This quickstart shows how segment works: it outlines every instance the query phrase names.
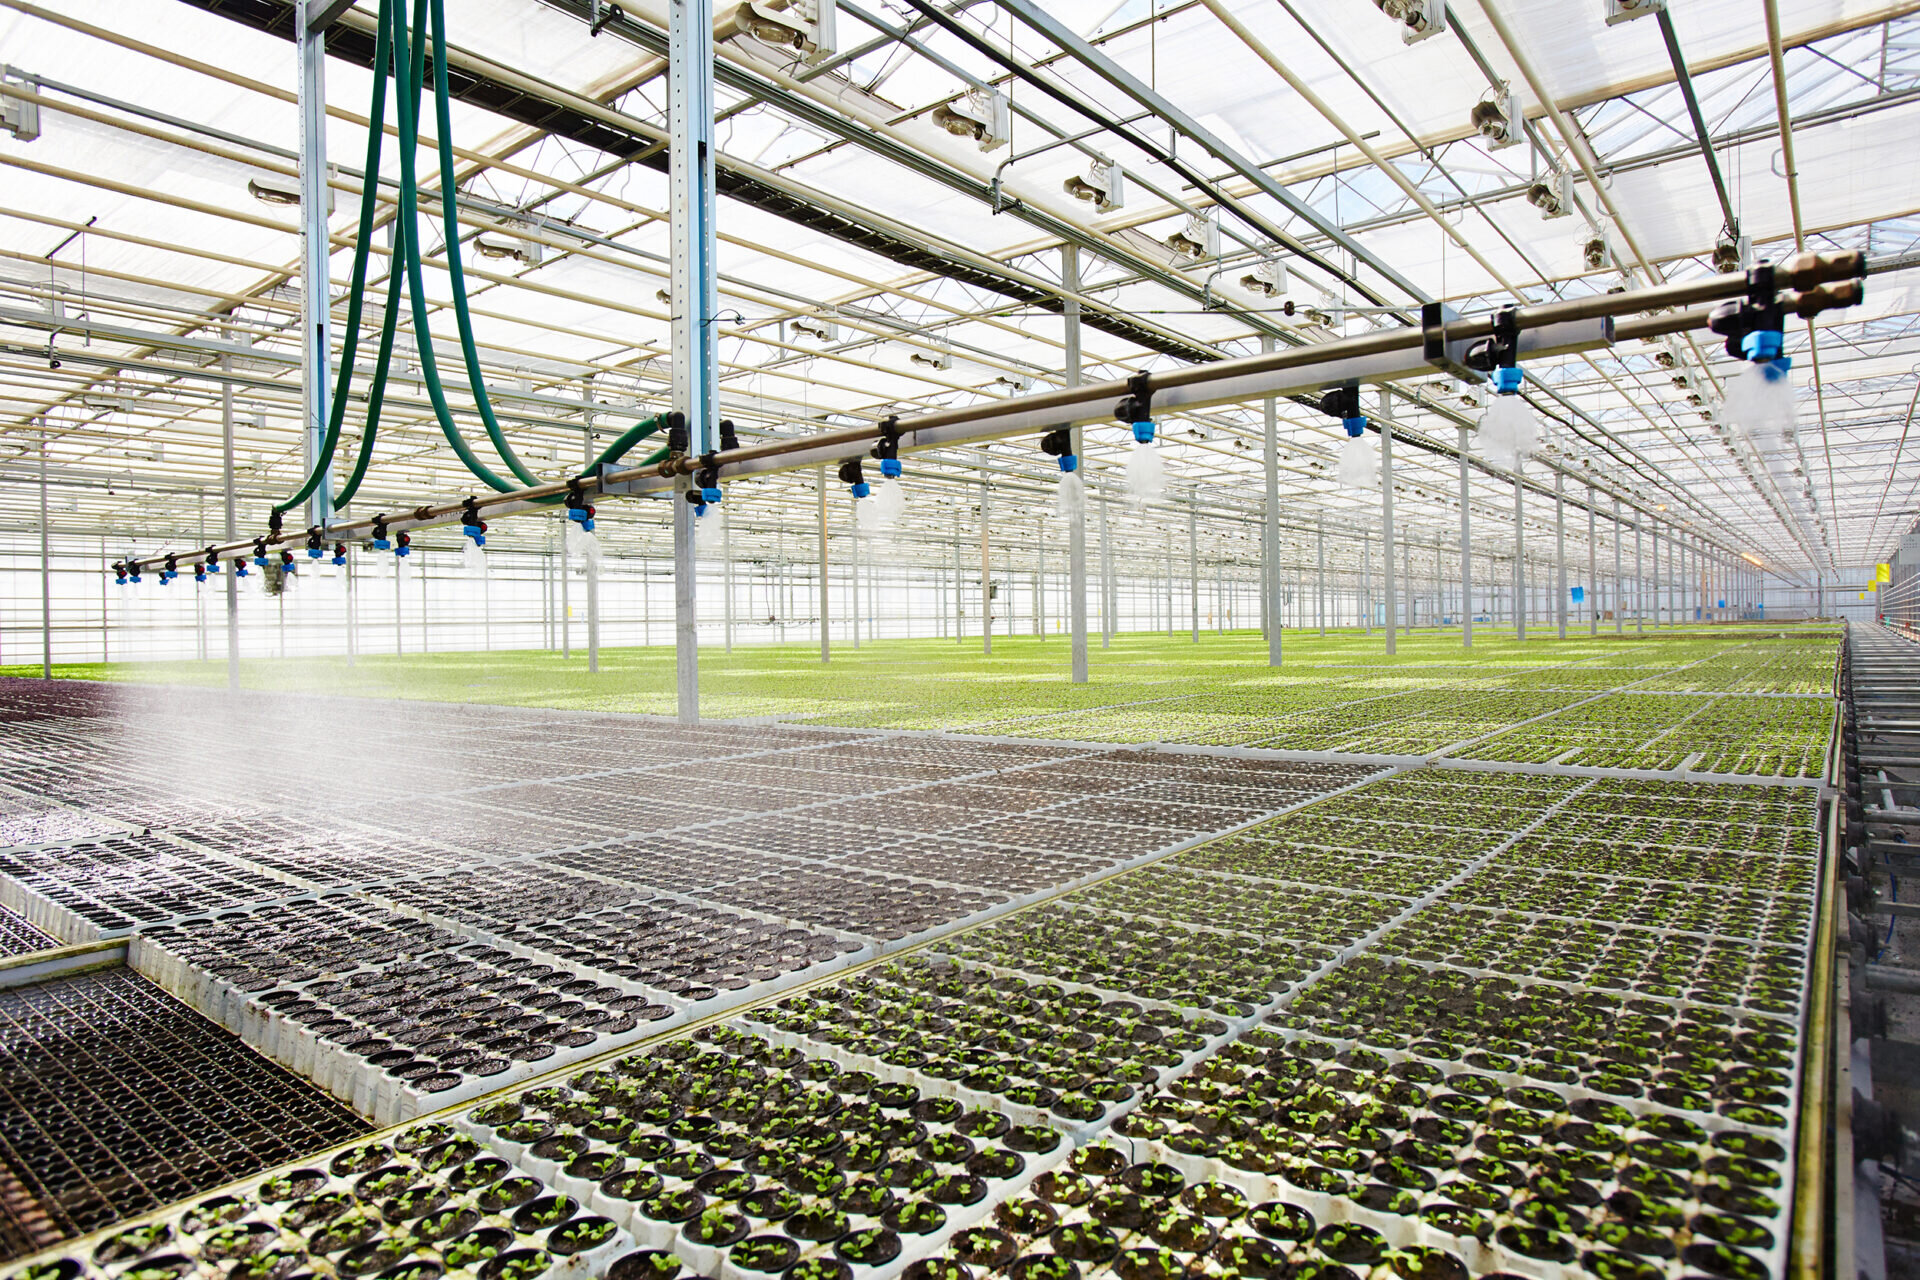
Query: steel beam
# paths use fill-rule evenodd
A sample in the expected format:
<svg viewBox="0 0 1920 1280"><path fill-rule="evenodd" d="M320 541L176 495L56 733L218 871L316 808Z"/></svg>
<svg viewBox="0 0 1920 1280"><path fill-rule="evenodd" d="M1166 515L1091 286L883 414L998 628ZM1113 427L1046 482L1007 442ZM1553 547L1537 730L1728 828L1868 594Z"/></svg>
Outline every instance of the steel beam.
<svg viewBox="0 0 1920 1280"><path fill-rule="evenodd" d="M714 447L717 363L712 322L716 308L714 204L714 57L712 0L670 0L669 58L670 201L673 315L671 333L673 402L686 418L688 455L698 459ZM694 506L680 499L691 486L683 474L674 487L674 559L677 704L680 721L691 724L699 719L697 564L694 543Z"/></svg>

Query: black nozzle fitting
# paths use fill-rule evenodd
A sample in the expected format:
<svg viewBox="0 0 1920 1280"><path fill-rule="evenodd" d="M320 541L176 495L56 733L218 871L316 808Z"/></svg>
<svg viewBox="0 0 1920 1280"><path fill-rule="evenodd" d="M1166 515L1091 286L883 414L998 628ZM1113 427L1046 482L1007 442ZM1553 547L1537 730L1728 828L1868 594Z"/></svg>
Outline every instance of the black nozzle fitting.
<svg viewBox="0 0 1920 1280"><path fill-rule="evenodd" d="M1327 416L1345 421L1365 416L1361 408L1358 386L1351 385L1333 388L1323 394L1317 405L1319 412Z"/></svg>
<svg viewBox="0 0 1920 1280"><path fill-rule="evenodd" d="M1059 458L1073 453L1071 428L1061 426L1043 436L1040 443L1041 451L1051 457Z"/></svg>
<svg viewBox="0 0 1920 1280"><path fill-rule="evenodd" d="M1129 426L1138 422L1152 421L1152 392L1149 373L1140 370L1128 379L1128 393L1115 404L1114 416L1121 423Z"/></svg>
<svg viewBox="0 0 1920 1280"><path fill-rule="evenodd" d="M1776 268L1772 263L1761 263L1747 272L1748 289L1745 297L1720 303L1710 311L1708 326L1713 333L1726 339L1725 350L1733 359L1747 359L1746 338L1756 332L1779 332L1785 328L1785 310L1780 300Z"/></svg>
<svg viewBox="0 0 1920 1280"><path fill-rule="evenodd" d="M900 434L897 415L890 415L878 425L878 438L875 446L869 455L877 460L884 461L898 459L898 445Z"/></svg>
<svg viewBox="0 0 1920 1280"><path fill-rule="evenodd" d="M864 483L863 467L860 458L852 458L844 461L840 464L837 473L840 482L849 485L856 485Z"/></svg>
<svg viewBox="0 0 1920 1280"><path fill-rule="evenodd" d="M741 448L737 433L737 428L732 420L723 418L719 423L719 438L721 451L732 451Z"/></svg>
<svg viewBox="0 0 1920 1280"><path fill-rule="evenodd" d="M681 456L687 452L689 445L689 435L686 415L680 411L671 411L668 416L668 437L667 446L670 456Z"/></svg>
<svg viewBox="0 0 1920 1280"><path fill-rule="evenodd" d="M1517 349L1519 334L1519 314L1517 306L1505 306L1496 311L1493 320L1493 335L1474 343L1467 352L1463 361L1469 368L1482 373L1489 373L1501 368L1513 368L1517 363Z"/></svg>

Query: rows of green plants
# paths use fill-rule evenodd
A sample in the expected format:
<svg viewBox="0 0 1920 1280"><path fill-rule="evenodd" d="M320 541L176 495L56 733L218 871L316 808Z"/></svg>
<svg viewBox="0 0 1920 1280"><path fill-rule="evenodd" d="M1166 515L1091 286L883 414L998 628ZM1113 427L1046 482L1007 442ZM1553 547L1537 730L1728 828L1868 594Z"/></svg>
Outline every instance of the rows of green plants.
<svg viewBox="0 0 1920 1280"><path fill-rule="evenodd" d="M186 1208L32 1271L31 1280L585 1280L894 1280L1463 1280L1475 1276L1762 1280L1779 1267L1810 898L1804 889L1812 815L1802 788L1719 787L1429 768L1379 781L657 1045L470 1107L458 1121L417 1127L216 1202Z"/></svg>
<svg viewBox="0 0 1920 1280"><path fill-rule="evenodd" d="M1769 777L1814 777L1822 772L1832 721L1832 703L1825 698L1697 697L1675 694L1617 693L1568 709L1456 751L1458 758L1519 763L1555 763L1617 769L1671 770Z"/></svg>

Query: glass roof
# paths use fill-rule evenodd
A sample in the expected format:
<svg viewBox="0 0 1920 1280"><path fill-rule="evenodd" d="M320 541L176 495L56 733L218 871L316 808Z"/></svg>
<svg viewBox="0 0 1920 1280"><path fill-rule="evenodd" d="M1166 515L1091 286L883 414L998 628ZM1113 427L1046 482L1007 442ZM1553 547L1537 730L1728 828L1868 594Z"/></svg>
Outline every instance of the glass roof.
<svg viewBox="0 0 1920 1280"><path fill-rule="evenodd" d="M812 64L745 36L720 45L720 167L761 195L719 201L722 406L748 436L794 433L1042 389L1064 381L1061 245L1078 246L1086 381L1401 325L1410 303L1437 297L1466 313L1708 274L1726 220L1657 18L1606 24L1603 0L1459 0L1445 31L1414 43L1369 0L1085 0L1043 6L1081 53L1046 32L1022 0L964 4L841 0L836 55ZM74 529L190 545L221 478L222 385L233 386L243 530L301 480L298 209L255 199L250 180L294 173L298 128L288 0L0 0L0 56L11 101L38 105L38 138L0 137L0 478L27 478L45 446L50 473L75 496ZM1735 215L1757 258L1778 258L1805 247L1863 249L1875 266L1865 305L1789 329L1799 430L1765 457L1728 431L1723 401L1734 364L1704 334L1531 363L1548 434L1527 516L1550 528L1555 471L1572 500L1640 512L1805 584L1881 560L1918 514L1904 443L1916 388L1920 191L1905 155L1920 124L1920 18L1870 0L1776 0L1797 173L1789 189L1763 6L1744 0L1675 0L1670 17ZM446 0L452 64L633 139L626 156L463 99L452 103L470 300L489 387L517 451L556 477L588 446L667 403L670 333L662 2L623 3L624 19L593 35L590 0ZM1135 518L1150 528L1180 523L1194 501L1225 546L1243 546L1262 503L1262 405L1252 402L1166 420L1169 503ZM1459 527L1455 428L1478 423L1485 393L1438 375L1401 386L1391 404L1400 520L1429 539ZM1282 506L1289 529L1378 530L1380 493L1337 484L1338 423L1285 400L1278 407ZM392 385L361 513L468 492L411 364ZM344 326L372 75L346 52L327 61L334 327ZM1043 494L1055 472L1029 441L920 460L916 518L937 532L971 509L982 463L1009 492ZM814 478L809 471L734 486L766 528L808 529ZM388 134L360 362L368 367L385 290L400 165ZM422 211L433 335L443 365L458 363L437 208ZM1471 481L1476 544L1512 545L1512 478L1487 465ZM1006 135L987 150L936 121L955 100L990 90L1008 97ZM1091 476L1111 490L1129 437L1111 422L1088 429ZM1123 172L1124 202L1105 210L1068 193L1101 162ZM647 508L605 523L615 544L660 545L666 522ZM1483 100L1521 109L1508 146L1492 147L1472 119ZM1285 266L1286 293L1267 298L1241 283L1267 259ZM21 485L0 486L0 518L31 524L31 497ZM474 236L504 230L523 243L519 257L478 256ZM334 30L371 32L374 0L362 0ZM356 449L364 399L347 411L347 450ZM1545 217L1529 192L1561 199L1565 216ZM1218 231L1193 257L1168 242ZM901 554L944 555L933 535ZM463 388L454 407L479 440ZM1568 527L1584 560L1585 518Z"/></svg>

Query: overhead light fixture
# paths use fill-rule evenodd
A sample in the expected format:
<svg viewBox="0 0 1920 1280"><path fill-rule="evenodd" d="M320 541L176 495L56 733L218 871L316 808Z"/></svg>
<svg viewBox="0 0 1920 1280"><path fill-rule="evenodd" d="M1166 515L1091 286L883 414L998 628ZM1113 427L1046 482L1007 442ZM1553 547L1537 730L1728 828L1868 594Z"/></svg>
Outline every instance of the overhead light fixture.
<svg viewBox="0 0 1920 1280"><path fill-rule="evenodd" d="M824 60L837 50L837 0L742 0L715 25L715 40L725 41L745 36L772 46L794 49L810 63Z"/></svg>
<svg viewBox="0 0 1920 1280"><path fill-rule="evenodd" d="M795 336L808 338L824 343L832 343L838 340L838 326L836 321L826 316L799 316L792 319L791 326Z"/></svg>
<svg viewBox="0 0 1920 1280"><path fill-rule="evenodd" d="M991 89L974 88L964 95L934 109L932 113L933 122L954 136L973 139L981 151L991 151L1006 144L1009 133L1009 100L1005 95Z"/></svg>
<svg viewBox="0 0 1920 1280"><path fill-rule="evenodd" d="M1188 214L1184 229L1167 237L1164 242L1175 254L1196 261L1218 257L1220 250L1220 233L1217 221L1206 213Z"/></svg>
<svg viewBox="0 0 1920 1280"><path fill-rule="evenodd" d="M1568 216L1572 213L1573 198L1571 175L1556 172L1534 182L1528 190L1528 201L1541 211L1542 218L1550 220Z"/></svg>
<svg viewBox="0 0 1920 1280"><path fill-rule="evenodd" d="M1603 270L1615 264L1615 255L1608 235L1604 228L1594 227L1583 242L1582 251L1584 263L1589 270Z"/></svg>
<svg viewBox="0 0 1920 1280"><path fill-rule="evenodd" d="M482 257L497 260L515 260L527 265L537 265L542 259L542 246L537 242L503 231L492 230L479 232L475 239L476 252Z"/></svg>
<svg viewBox="0 0 1920 1280"><path fill-rule="evenodd" d="M1727 274L1748 269L1752 264L1752 239L1747 236L1736 236L1730 229L1723 231L1717 240L1712 256L1713 267L1719 274Z"/></svg>
<svg viewBox="0 0 1920 1280"><path fill-rule="evenodd" d="M1022 394L1030 390L1033 384L1033 380L1031 376L1002 374L996 377L991 385L1008 389L1009 394Z"/></svg>
<svg viewBox="0 0 1920 1280"><path fill-rule="evenodd" d="M1290 278L1284 262L1276 257L1263 259L1254 266L1249 273L1241 277L1239 283L1242 288L1260 297L1270 299L1285 296L1290 289Z"/></svg>
<svg viewBox="0 0 1920 1280"><path fill-rule="evenodd" d="M933 352L914 350L909 357L911 363L936 370L951 370L953 362L952 352L946 348L940 348Z"/></svg>
<svg viewBox="0 0 1920 1280"><path fill-rule="evenodd" d="M1092 204L1103 213L1116 210L1124 206L1124 181L1121 168L1113 160L1096 155L1090 159L1085 177L1077 175L1068 177L1063 183L1063 189L1075 198Z"/></svg>
<svg viewBox="0 0 1920 1280"><path fill-rule="evenodd" d="M1376 5L1386 14L1403 25L1403 41L1410 44L1430 38L1447 30L1446 0L1375 0Z"/></svg>
<svg viewBox="0 0 1920 1280"><path fill-rule="evenodd" d="M1664 11L1667 7L1667 0L1606 0L1605 21L1610 26Z"/></svg>
<svg viewBox="0 0 1920 1280"><path fill-rule="evenodd" d="M301 202L301 189L297 178L274 172L262 171L250 176L247 183L248 192L263 203L282 206L298 206Z"/></svg>
<svg viewBox="0 0 1920 1280"><path fill-rule="evenodd" d="M1501 87L1495 89L1490 96L1476 104L1471 113L1471 122L1492 150L1506 149L1517 145L1524 140L1524 120L1518 96Z"/></svg>
<svg viewBox="0 0 1920 1280"><path fill-rule="evenodd" d="M40 136L39 119L39 104L15 97L0 95L0 128L5 130L18 142L32 142ZM0 82L30 91L39 89L38 82L16 72L10 70L0 74Z"/></svg>

